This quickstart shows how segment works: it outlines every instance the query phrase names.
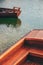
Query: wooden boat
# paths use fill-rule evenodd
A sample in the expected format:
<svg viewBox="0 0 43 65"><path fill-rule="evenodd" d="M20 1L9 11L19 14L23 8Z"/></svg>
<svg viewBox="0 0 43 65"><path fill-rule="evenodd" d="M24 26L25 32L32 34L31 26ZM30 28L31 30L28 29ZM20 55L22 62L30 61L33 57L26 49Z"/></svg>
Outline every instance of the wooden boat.
<svg viewBox="0 0 43 65"><path fill-rule="evenodd" d="M17 7L13 7L13 9L5 8L0 8L0 18L10 18L8 17L12 18L10 17L14 18L12 17L17 18L19 16L21 12L20 8Z"/></svg>
<svg viewBox="0 0 43 65"><path fill-rule="evenodd" d="M29 33L25 35L27 36L25 36L21 39L14 45L1 55L0 56L0 65L43 65L43 47L42 49L43 41L43 30L33 30ZM38 46L37 47L37 45L38 45ZM34 48L34 46L35 46L35 47Z"/></svg>

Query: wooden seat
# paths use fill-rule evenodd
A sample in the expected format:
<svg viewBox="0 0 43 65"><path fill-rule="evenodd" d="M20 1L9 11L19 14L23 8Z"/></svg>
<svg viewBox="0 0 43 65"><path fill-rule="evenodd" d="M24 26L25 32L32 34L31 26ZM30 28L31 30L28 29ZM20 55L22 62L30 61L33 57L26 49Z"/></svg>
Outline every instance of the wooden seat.
<svg viewBox="0 0 43 65"><path fill-rule="evenodd" d="M43 50L43 30L34 30L28 34L25 39L25 41L28 41L26 42L32 46L30 47L42 48Z"/></svg>

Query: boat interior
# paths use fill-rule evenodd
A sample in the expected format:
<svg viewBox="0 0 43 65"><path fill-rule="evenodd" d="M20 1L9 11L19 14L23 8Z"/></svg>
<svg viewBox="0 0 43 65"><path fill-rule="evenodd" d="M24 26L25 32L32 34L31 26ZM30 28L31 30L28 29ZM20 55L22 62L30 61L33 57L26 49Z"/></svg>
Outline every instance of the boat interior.
<svg viewBox="0 0 43 65"><path fill-rule="evenodd" d="M43 50L42 46L43 44L43 40L41 40L42 38L42 36L39 40L39 36L38 36L35 34L35 36L33 36L34 32L38 31L37 32L39 35L40 32L39 30L34 30L21 39L14 45L4 53L2 54L0 58L1 58L1 65L43 65ZM37 39L36 38L34 40L34 37L36 37L37 36ZM41 33L42 33L43 32L41 32Z"/></svg>

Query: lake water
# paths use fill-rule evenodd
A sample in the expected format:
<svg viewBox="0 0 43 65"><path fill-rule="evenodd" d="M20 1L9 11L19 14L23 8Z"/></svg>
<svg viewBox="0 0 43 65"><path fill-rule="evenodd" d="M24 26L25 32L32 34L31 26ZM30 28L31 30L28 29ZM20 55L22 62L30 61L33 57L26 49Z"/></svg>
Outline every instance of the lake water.
<svg viewBox="0 0 43 65"><path fill-rule="evenodd" d="M10 18L9 20L8 18L4 19L0 19L0 54L1 54L10 47L18 40L25 35L25 34L34 29L43 29L43 0L0 0L0 7L11 8L13 8L15 6L16 7L20 7L22 12L21 13L18 19Z"/></svg>

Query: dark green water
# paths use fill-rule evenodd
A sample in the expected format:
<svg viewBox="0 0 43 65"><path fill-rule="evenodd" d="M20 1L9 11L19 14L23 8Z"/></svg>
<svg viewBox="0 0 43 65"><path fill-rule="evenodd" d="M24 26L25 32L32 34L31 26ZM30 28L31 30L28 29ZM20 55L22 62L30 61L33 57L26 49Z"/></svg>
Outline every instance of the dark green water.
<svg viewBox="0 0 43 65"><path fill-rule="evenodd" d="M43 29L43 0L0 0L0 7L13 8L14 6L19 7L20 7L22 12L21 13L18 19L10 18L11 19L8 18L4 19L0 19L0 54L10 47L11 46L18 40L31 30L34 29Z"/></svg>
<svg viewBox="0 0 43 65"><path fill-rule="evenodd" d="M21 20L17 18L0 18L0 25L4 24L3 25L5 24L8 28L11 24L13 27L18 27L21 25ZM17 26L17 25L18 25L19 26Z"/></svg>

